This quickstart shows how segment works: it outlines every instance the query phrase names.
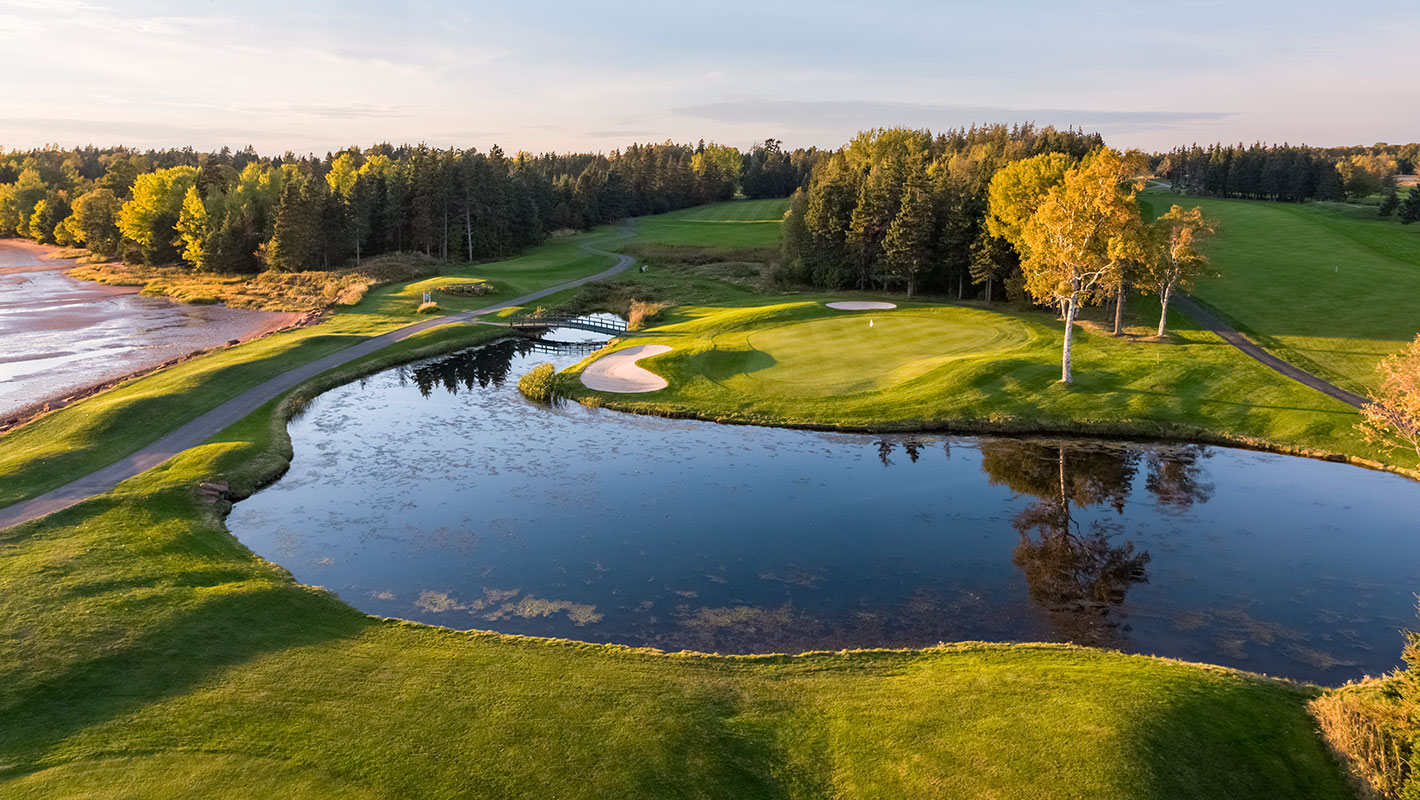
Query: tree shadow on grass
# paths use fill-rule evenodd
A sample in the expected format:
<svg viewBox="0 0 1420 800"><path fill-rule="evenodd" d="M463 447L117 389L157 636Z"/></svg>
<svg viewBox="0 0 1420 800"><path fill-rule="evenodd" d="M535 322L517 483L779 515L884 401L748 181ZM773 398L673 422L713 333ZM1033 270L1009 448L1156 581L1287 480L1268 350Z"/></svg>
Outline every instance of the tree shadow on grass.
<svg viewBox="0 0 1420 800"><path fill-rule="evenodd" d="M1285 797L1294 800L1350 800L1352 795L1341 773L1326 750L1305 707L1305 696L1300 689L1279 685L1261 688L1247 679L1221 677L1206 691L1178 689L1159 699L1162 712L1143 716L1131 736L1142 777L1133 796L1142 800L1174 800L1178 798L1228 798L1232 800L1268 800Z"/></svg>
<svg viewBox="0 0 1420 800"><path fill-rule="evenodd" d="M0 692L0 751L15 772L44 757L77 733L136 712L147 706L186 693L218 672L267 654L357 635L375 621L343 605L332 596L280 580L257 565L215 563L199 556L192 561L193 569L152 568L150 576L89 581L59 595L79 599L146 588L170 593L155 598L149 591L141 604L113 603L100 610L86 612L85 627L102 637L104 630L127 629L132 633L113 646L94 646L90 658L76 657L44 674L21 691ZM43 526L30 524L6 533L10 544L45 535L60 524L59 536L83 538L76 530L102 530L104 515L123 501L106 497L63 512ZM29 602L32 614L63 614L71 611L66 602L46 611ZM187 536L179 536L172 544L192 554ZM40 620L20 621L32 628L43 627ZM70 644L79 653L86 643L81 639Z"/></svg>
<svg viewBox="0 0 1420 800"><path fill-rule="evenodd" d="M740 717L737 705L726 697L698 693L684 698L685 706L665 715L666 719L675 721L674 726L660 726L657 763L646 763L636 772L635 782L645 797L728 797L782 800L797 796L828 796L824 776L810 774L788 762L777 742L775 730Z"/></svg>
<svg viewBox="0 0 1420 800"><path fill-rule="evenodd" d="M339 613L330 599L298 587L272 585L254 589L245 587L175 611L171 617L146 629L141 636L101 655L69 665L58 674L44 680L0 708L0 750L31 763L62 744L69 737L88 728L131 714L148 705L182 694L206 680L211 674L269 653L355 635L371 623L355 613Z"/></svg>

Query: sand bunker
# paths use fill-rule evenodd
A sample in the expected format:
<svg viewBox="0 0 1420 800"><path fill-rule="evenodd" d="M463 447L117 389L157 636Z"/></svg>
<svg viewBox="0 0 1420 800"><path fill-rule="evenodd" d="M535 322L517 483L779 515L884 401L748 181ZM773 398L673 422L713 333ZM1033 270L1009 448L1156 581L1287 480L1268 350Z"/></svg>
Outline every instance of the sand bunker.
<svg viewBox="0 0 1420 800"><path fill-rule="evenodd" d="M827 307L839 310L887 310L897 308L896 304L887 302L871 301L840 301L836 302L825 303Z"/></svg>
<svg viewBox="0 0 1420 800"><path fill-rule="evenodd" d="M641 345L620 350L597 359L581 373L581 382L592 390L617 393L637 393L654 391L665 388L668 384L665 379L637 365L638 360L668 352L673 348L665 345Z"/></svg>

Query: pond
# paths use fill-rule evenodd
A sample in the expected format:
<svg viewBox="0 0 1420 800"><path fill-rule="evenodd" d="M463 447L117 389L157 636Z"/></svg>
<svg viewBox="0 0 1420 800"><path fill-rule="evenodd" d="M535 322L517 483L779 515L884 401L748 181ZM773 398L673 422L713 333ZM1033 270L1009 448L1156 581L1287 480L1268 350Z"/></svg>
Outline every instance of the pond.
<svg viewBox="0 0 1420 800"><path fill-rule="evenodd" d="M1420 485L1396 476L1334 463L1217 447L1024 438L849 435L641 417L568 403L549 408L529 403L516 391L516 377L539 363L571 364L586 353L512 340L386 371L320 395L290 427L296 457L286 477L233 508L227 525L246 546L366 612L453 627L677 649L741 653L929 645L946 640L1065 641L1214 663L1329 684L1397 667L1404 628L1416 625L1414 592L1420 587Z"/></svg>

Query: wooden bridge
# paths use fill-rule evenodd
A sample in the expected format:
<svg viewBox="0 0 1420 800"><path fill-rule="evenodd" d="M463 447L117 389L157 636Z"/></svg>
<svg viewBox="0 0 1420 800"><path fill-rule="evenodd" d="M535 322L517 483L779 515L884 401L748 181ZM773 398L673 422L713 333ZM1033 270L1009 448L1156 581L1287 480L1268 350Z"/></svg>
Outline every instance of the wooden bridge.
<svg viewBox="0 0 1420 800"><path fill-rule="evenodd" d="M600 315L596 318L565 315L543 314L513 318L506 323L509 327L527 329L572 328L615 336L626 333L629 329L626 322L610 315Z"/></svg>
<svg viewBox="0 0 1420 800"><path fill-rule="evenodd" d="M525 345L532 352L543 354L557 355L570 353L585 355L593 353L607 345L603 342L565 342L537 339L531 339Z"/></svg>

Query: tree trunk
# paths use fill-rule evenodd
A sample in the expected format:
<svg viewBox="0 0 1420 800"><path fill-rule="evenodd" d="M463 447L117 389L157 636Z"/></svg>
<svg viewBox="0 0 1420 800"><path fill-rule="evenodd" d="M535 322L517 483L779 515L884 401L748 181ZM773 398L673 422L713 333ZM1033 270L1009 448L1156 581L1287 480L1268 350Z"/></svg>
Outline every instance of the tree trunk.
<svg viewBox="0 0 1420 800"><path fill-rule="evenodd" d="M1161 293L1161 312L1157 335L1161 338L1166 335L1166 328L1168 305L1172 289L1172 285L1165 287Z"/></svg>
<svg viewBox="0 0 1420 800"><path fill-rule="evenodd" d="M1076 314L1076 303L1079 293L1076 289L1065 302L1065 326L1062 356L1062 375L1061 382L1068 384L1072 382L1072 338L1074 322Z"/></svg>
<svg viewBox="0 0 1420 800"><path fill-rule="evenodd" d="M909 276L907 280L907 297L909 300L913 297L914 283L913 278Z"/></svg>
<svg viewBox="0 0 1420 800"><path fill-rule="evenodd" d="M985 298L987 303L990 303L992 300L992 295L993 279L988 278L986 282L986 289Z"/></svg>
<svg viewBox="0 0 1420 800"><path fill-rule="evenodd" d="M471 221L468 209L466 207L465 212L465 217L466 239L468 255L468 262L473 263L473 245L471 231Z"/></svg>
<svg viewBox="0 0 1420 800"><path fill-rule="evenodd" d="M361 260L360 236L357 230L354 243L355 245L355 255L357 268L360 264Z"/></svg>
<svg viewBox="0 0 1420 800"><path fill-rule="evenodd" d="M1124 301L1125 291L1125 286L1122 280L1116 292L1115 305L1115 315L1113 335L1118 336L1122 333L1122 306Z"/></svg>
<svg viewBox="0 0 1420 800"><path fill-rule="evenodd" d="M964 277L961 275L959 275L958 282L958 301L962 300L964 297Z"/></svg>

